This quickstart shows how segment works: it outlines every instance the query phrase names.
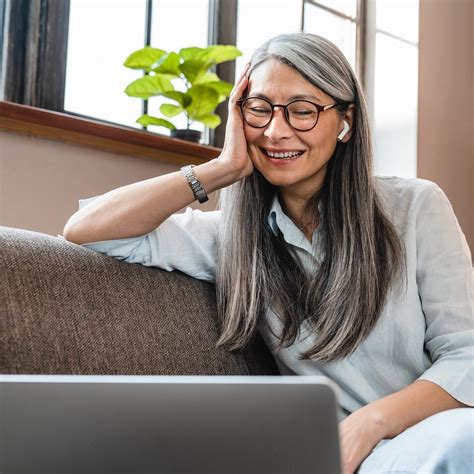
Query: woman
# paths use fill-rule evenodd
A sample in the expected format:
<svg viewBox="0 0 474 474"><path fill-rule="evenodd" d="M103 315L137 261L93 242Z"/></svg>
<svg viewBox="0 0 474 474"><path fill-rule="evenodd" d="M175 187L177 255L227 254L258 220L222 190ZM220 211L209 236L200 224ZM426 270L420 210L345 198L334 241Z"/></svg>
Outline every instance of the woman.
<svg viewBox="0 0 474 474"><path fill-rule="evenodd" d="M473 411L474 396L472 286L470 253L447 198L435 184L424 180L373 177L369 124L362 90L347 60L333 44L318 36L300 33L275 37L258 49L237 82L230 97L226 139L221 155L208 163L120 188L95 199L80 202L82 207L68 222L63 233L66 239L89 247L121 259L171 270L178 269L194 277L216 282L218 309L223 321L220 342L231 349L242 348L258 327L283 372L327 375L339 384L344 418L340 423L344 472L439 472L468 473L472 469ZM221 189L219 210L205 213L188 208L184 214L173 214L196 199L203 203L207 193Z"/></svg>

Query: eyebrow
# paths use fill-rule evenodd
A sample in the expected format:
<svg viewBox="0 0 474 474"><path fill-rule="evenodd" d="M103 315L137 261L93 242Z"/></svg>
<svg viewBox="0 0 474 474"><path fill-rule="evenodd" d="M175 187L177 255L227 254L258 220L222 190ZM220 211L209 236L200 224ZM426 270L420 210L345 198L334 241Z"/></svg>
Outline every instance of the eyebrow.
<svg viewBox="0 0 474 474"><path fill-rule="evenodd" d="M291 97L289 97L288 101L299 100L303 100L320 101L321 99L313 95L305 94L301 94L299 95L295 95ZM265 99L271 102L271 99L267 96L263 94L259 93L252 93L251 96L253 97L257 97Z"/></svg>

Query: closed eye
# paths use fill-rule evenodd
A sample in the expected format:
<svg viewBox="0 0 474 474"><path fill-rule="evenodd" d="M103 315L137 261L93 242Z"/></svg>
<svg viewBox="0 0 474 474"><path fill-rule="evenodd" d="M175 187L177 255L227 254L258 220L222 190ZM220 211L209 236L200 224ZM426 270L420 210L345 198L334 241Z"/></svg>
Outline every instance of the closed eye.
<svg viewBox="0 0 474 474"><path fill-rule="evenodd" d="M260 108L249 108L248 110L251 112L262 114L263 113L270 113L272 112L268 109Z"/></svg>
<svg viewBox="0 0 474 474"><path fill-rule="evenodd" d="M311 110L303 110L301 111L292 111L291 113L294 115L302 116L306 116L313 115L315 112Z"/></svg>

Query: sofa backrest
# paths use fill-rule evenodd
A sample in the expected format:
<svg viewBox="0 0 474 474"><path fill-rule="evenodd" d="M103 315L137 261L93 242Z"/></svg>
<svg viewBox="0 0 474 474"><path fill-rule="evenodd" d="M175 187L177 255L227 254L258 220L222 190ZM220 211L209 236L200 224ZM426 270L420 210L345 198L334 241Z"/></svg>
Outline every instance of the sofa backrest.
<svg viewBox="0 0 474 474"><path fill-rule="evenodd" d="M156 375L201 374L218 375L279 374L273 359L259 335L241 353L230 353L224 349L215 347L218 336L214 286L179 273L122 262L52 236L24 230L0 227L0 373L59 374L137 374Z"/></svg>

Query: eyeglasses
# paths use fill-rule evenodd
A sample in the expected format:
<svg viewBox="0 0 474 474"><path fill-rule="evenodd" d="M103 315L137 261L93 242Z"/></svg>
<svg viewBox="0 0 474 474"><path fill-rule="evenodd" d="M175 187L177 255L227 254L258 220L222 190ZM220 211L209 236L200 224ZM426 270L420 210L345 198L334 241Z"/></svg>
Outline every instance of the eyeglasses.
<svg viewBox="0 0 474 474"><path fill-rule="evenodd" d="M305 100L294 100L285 105L281 104L272 104L266 99L255 97L250 97L237 100L237 103L240 107L243 118L248 125L255 128L264 128L270 123L273 117L275 108L280 107L284 109L284 116L291 127L299 131L308 131L314 128L318 121L320 113L335 107L337 103L324 106Z"/></svg>

